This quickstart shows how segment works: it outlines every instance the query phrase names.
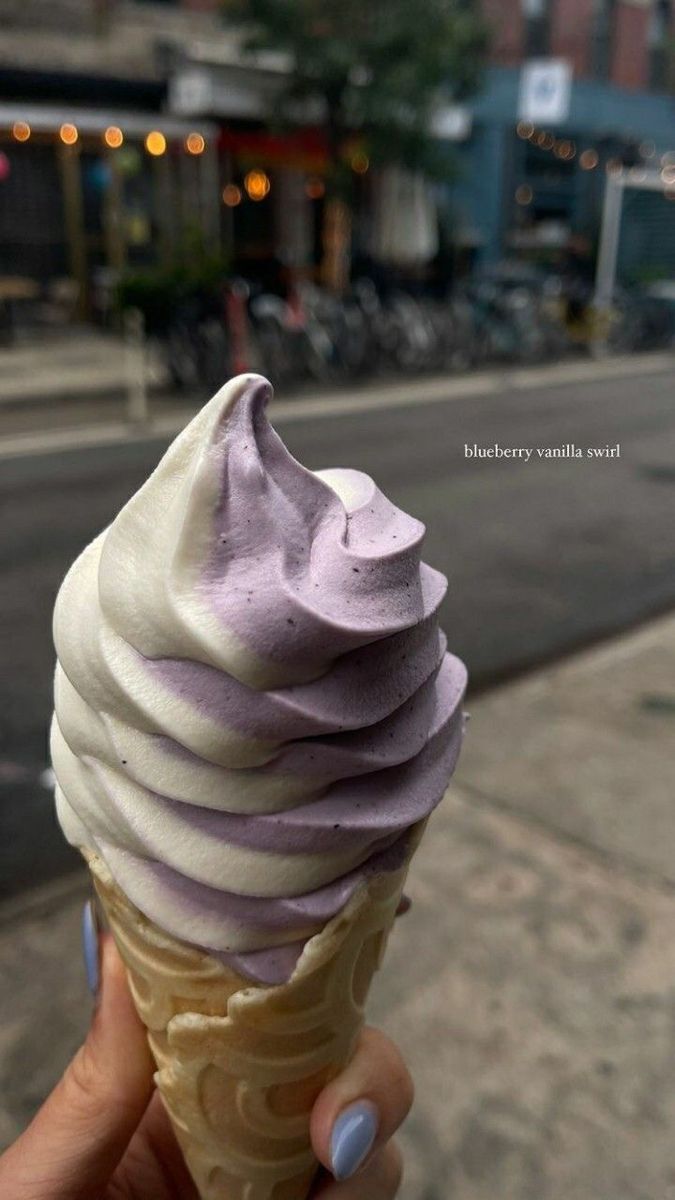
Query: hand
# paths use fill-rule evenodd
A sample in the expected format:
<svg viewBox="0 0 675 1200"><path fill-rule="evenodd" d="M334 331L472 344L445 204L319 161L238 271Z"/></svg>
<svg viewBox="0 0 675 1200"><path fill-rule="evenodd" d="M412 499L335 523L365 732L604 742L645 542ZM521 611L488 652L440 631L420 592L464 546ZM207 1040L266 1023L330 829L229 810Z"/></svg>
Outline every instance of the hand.
<svg viewBox="0 0 675 1200"><path fill-rule="evenodd" d="M159 1200L198 1200L162 1103L153 1083L154 1068L143 1028L130 997L124 967L109 933L101 937L101 984L98 1003L87 1039L28 1128L0 1159L0 1195L7 1200ZM311 1197L323 1200L389 1200L396 1195L401 1177L401 1153L389 1140L412 1104L413 1083L394 1043L374 1029L365 1029L350 1065L320 1093L311 1114L311 1140L322 1167ZM332 1168L344 1181L335 1181Z"/></svg>

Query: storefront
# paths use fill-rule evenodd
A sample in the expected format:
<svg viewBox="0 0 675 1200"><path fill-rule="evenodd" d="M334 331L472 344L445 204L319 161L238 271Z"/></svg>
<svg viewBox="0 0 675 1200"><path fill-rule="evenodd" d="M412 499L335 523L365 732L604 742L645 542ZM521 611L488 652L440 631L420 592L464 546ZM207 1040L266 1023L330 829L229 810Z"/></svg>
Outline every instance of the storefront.
<svg viewBox="0 0 675 1200"><path fill-rule="evenodd" d="M564 116L552 121L521 119L521 69L492 67L487 73L485 90L471 103L473 120L471 137L459 151L459 180L447 190L448 221L458 240L472 243L479 264L488 267L509 256L545 259L575 236L582 237L593 250L599 230L607 173L663 171L664 196L644 196L635 201L646 210L636 220L643 232L654 225L653 252L675 267L675 218L675 206L667 205L669 170L675 162L675 108L672 96L630 91L605 83L577 78L572 82ZM653 221L651 207L657 208L663 199L664 220ZM651 253L643 237L640 254Z"/></svg>
<svg viewBox="0 0 675 1200"><path fill-rule="evenodd" d="M191 123L157 113L128 113L87 108L0 103L0 278L32 281L43 290L73 287L75 311L85 317L96 307L96 293L126 269L170 260L186 230L198 227L206 239L219 246L221 220L217 128L208 122Z"/></svg>

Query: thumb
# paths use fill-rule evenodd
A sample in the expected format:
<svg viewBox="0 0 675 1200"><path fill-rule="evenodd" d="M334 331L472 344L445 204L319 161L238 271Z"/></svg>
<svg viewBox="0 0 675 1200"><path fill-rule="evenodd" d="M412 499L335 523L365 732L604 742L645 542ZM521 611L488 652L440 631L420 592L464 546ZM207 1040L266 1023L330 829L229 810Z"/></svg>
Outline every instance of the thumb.
<svg viewBox="0 0 675 1200"><path fill-rule="evenodd" d="M153 1065L143 1027L137 1015L127 985L126 972L110 934L101 937L101 987L99 1000L88 1036L61 1079L24 1134L0 1161L0 1193L16 1200L87 1200L102 1193L145 1111L153 1089Z"/></svg>

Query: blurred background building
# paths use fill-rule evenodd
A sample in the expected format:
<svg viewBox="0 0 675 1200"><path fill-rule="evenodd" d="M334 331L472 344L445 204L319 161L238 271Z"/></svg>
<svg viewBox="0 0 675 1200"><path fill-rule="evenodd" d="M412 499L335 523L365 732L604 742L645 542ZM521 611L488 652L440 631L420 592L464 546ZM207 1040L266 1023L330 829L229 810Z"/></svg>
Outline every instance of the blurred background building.
<svg viewBox="0 0 675 1200"><path fill-rule="evenodd" d="M280 54L242 61L240 41L217 0L3 0L0 57L0 271L4 298L21 300L39 290L83 316L105 311L110 284L125 270L169 259L179 238L191 227L243 273L268 273L275 260L309 270L319 261L327 147L310 111L292 132L272 132L268 115L286 65ZM402 208L399 181L383 178L356 147L351 163L357 186L354 253L406 258L401 248L421 237L420 257L443 257L448 274L493 265L508 255L542 258L579 236L589 258L595 253L607 172L661 173L666 184L675 180L674 16L672 0L482 0L492 39L481 89L471 100L440 112L436 134L457 148L453 182L435 184L427 200L408 191ZM620 249L628 268L648 272L675 262L675 229L664 188L636 194ZM441 215L441 242L429 217L430 202Z"/></svg>

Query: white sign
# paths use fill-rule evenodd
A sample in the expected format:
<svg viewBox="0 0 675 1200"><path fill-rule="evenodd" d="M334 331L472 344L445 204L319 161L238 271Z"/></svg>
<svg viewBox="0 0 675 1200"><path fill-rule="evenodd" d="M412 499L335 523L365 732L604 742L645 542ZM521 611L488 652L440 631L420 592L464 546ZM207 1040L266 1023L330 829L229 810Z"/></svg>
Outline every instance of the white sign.
<svg viewBox="0 0 675 1200"><path fill-rule="evenodd" d="M207 113L212 106L213 91L210 71L199 68L188 68L177 73L169 80L169 105L170 111L186 116L194 116Z"/></svg>
<svg viewBox="0 0 675 1200"><path fill-rule="evenodd" d="M459 106L446 106L438 110L432 118L431 125L432 136L453 141L465 140L471 132L472 118L469 109Z"/></svg>
<svg viewBox="0 0 675 1200"><path fill-rule="evenodd" d="M518 115L518 119L538 124L557 124L566 120L569 113L572 75L571 64L565 60L555 59L533 59L524 64L521 71Z"/></svg>

